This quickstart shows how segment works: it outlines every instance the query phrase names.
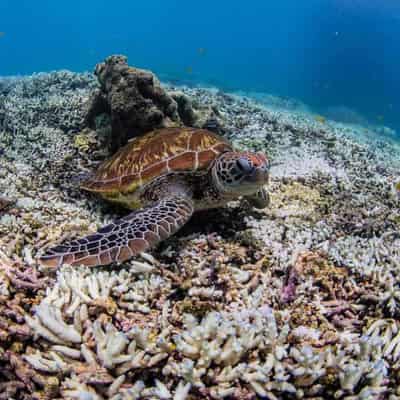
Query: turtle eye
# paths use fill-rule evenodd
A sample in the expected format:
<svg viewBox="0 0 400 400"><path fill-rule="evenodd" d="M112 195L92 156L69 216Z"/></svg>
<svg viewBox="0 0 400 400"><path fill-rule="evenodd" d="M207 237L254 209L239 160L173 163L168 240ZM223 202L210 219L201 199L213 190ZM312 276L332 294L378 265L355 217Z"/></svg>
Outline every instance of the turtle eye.
<svg viewBox="0 0 400 400"><path fill-rule="evenodd" d="M247 174L252 172L254 168L253 167L249 161L245 158L239 158L236 163L236 166L238 170L242 173Z"/></svg>

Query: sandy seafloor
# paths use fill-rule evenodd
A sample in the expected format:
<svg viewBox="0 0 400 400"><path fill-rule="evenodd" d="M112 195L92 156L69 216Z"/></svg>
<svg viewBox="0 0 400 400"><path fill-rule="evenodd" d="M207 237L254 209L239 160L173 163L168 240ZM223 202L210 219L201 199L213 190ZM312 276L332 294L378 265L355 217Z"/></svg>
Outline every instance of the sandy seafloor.
<svg viewBox="0 0 400 400"><path fill-rule="evenodd" d="M239 399L400 399L400 277L400 204L393 185L400 179L400 144L361 127L316 120L312 114L259 103L243 96L225 94L215 89L180 88L195 101L216 107L226 123L229 138L239 147L267 152L273 161L270 189L271 207L257 212L239 201L222 210L214 210L196 217L177 235L138 259L115 268L79 269L62 268L57 272L39 270L35 257L39 249L52 243L91 232L125 212L78 190L78 177L91 171L106 155L100 133L81 129L88 97L96 83L92 75L61 72L0 80L0 193L17 201L0 214L0 399Z"/></svg>

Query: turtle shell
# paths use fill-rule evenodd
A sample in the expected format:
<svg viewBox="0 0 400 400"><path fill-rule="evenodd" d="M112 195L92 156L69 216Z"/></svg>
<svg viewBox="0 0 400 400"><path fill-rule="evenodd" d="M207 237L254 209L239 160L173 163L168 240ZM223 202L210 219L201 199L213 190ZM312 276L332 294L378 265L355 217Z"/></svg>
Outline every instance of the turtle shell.
<svg viewBox="0 0 400 400"><path fill-rule="evenodd" d="M166 173L182 171L192 172L206 170L217 156L223 152L232 151L232 145L223 138L208 130L193 128L162 128L133 139L116 153L108 160L101 164L93 176L87 181L82 184L82 188L89 191L107 195L122 193L131 193L141 186Z"/></svg>

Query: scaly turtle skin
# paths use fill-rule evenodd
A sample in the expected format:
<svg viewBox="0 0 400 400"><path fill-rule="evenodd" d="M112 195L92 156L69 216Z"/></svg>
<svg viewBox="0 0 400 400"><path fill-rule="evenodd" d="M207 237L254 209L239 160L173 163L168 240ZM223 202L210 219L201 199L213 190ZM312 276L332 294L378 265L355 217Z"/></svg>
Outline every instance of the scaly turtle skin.
<svg viewBox="0 0 400 400"><path fill-rule="evenodd" d="M105 265L115 262L123 262L157 244L175 233L187 222L195 211L223 206L228 202L244 195L252 205L261 209L268 205L269 197L263 186L268 183L269 163L264 154L245 152L236 152L225 139L207 130L190 128L167 128L157 130L132 140L107 161L103 163L92 177L82 185L83 189L97 193L106 199L136 211L102 228L96 233L49 249L40 259L41 263L49 267L57 267L63 264L92 266Z"/></svg>

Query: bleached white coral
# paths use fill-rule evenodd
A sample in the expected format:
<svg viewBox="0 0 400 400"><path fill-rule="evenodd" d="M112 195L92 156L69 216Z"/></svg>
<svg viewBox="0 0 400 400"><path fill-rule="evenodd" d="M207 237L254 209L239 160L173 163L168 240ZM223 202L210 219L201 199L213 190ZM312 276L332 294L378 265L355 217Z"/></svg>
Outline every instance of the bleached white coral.
<svg viewBox="0 0 400 400"><path fill-rule="evenodd" d="M150 264L132 260L133 266L129 271L123 270L117 272L97 271L93 271L83 268L82 269L62 268L58 273L56 284L53 287L48 289L44 302L55 305L56 307L65 309L66 314L72 316L77 308L82 304L91 305L102 304L105 308L112 307L113 302L118 300L122 303L130 310L137 310L143 312L148 312L147 300L158 290L165 284L161 277L151 275L142 279L137 279L137 274L146 271L151 271L154 267ZM141 270L135 270L135 266Z"/></svg>
<svg viewBox="0 0 400 400"><path fill-rule="evenodd" d="M81 333L76 328L73 324L66 323L60 309L52 305L47 304L46 302L42 302L39 306L36 307L36 315L32 318L28 316L25 317L27 323L36 335L48 340L53 343L58 344L81 343L82 339Z"/></svg>

